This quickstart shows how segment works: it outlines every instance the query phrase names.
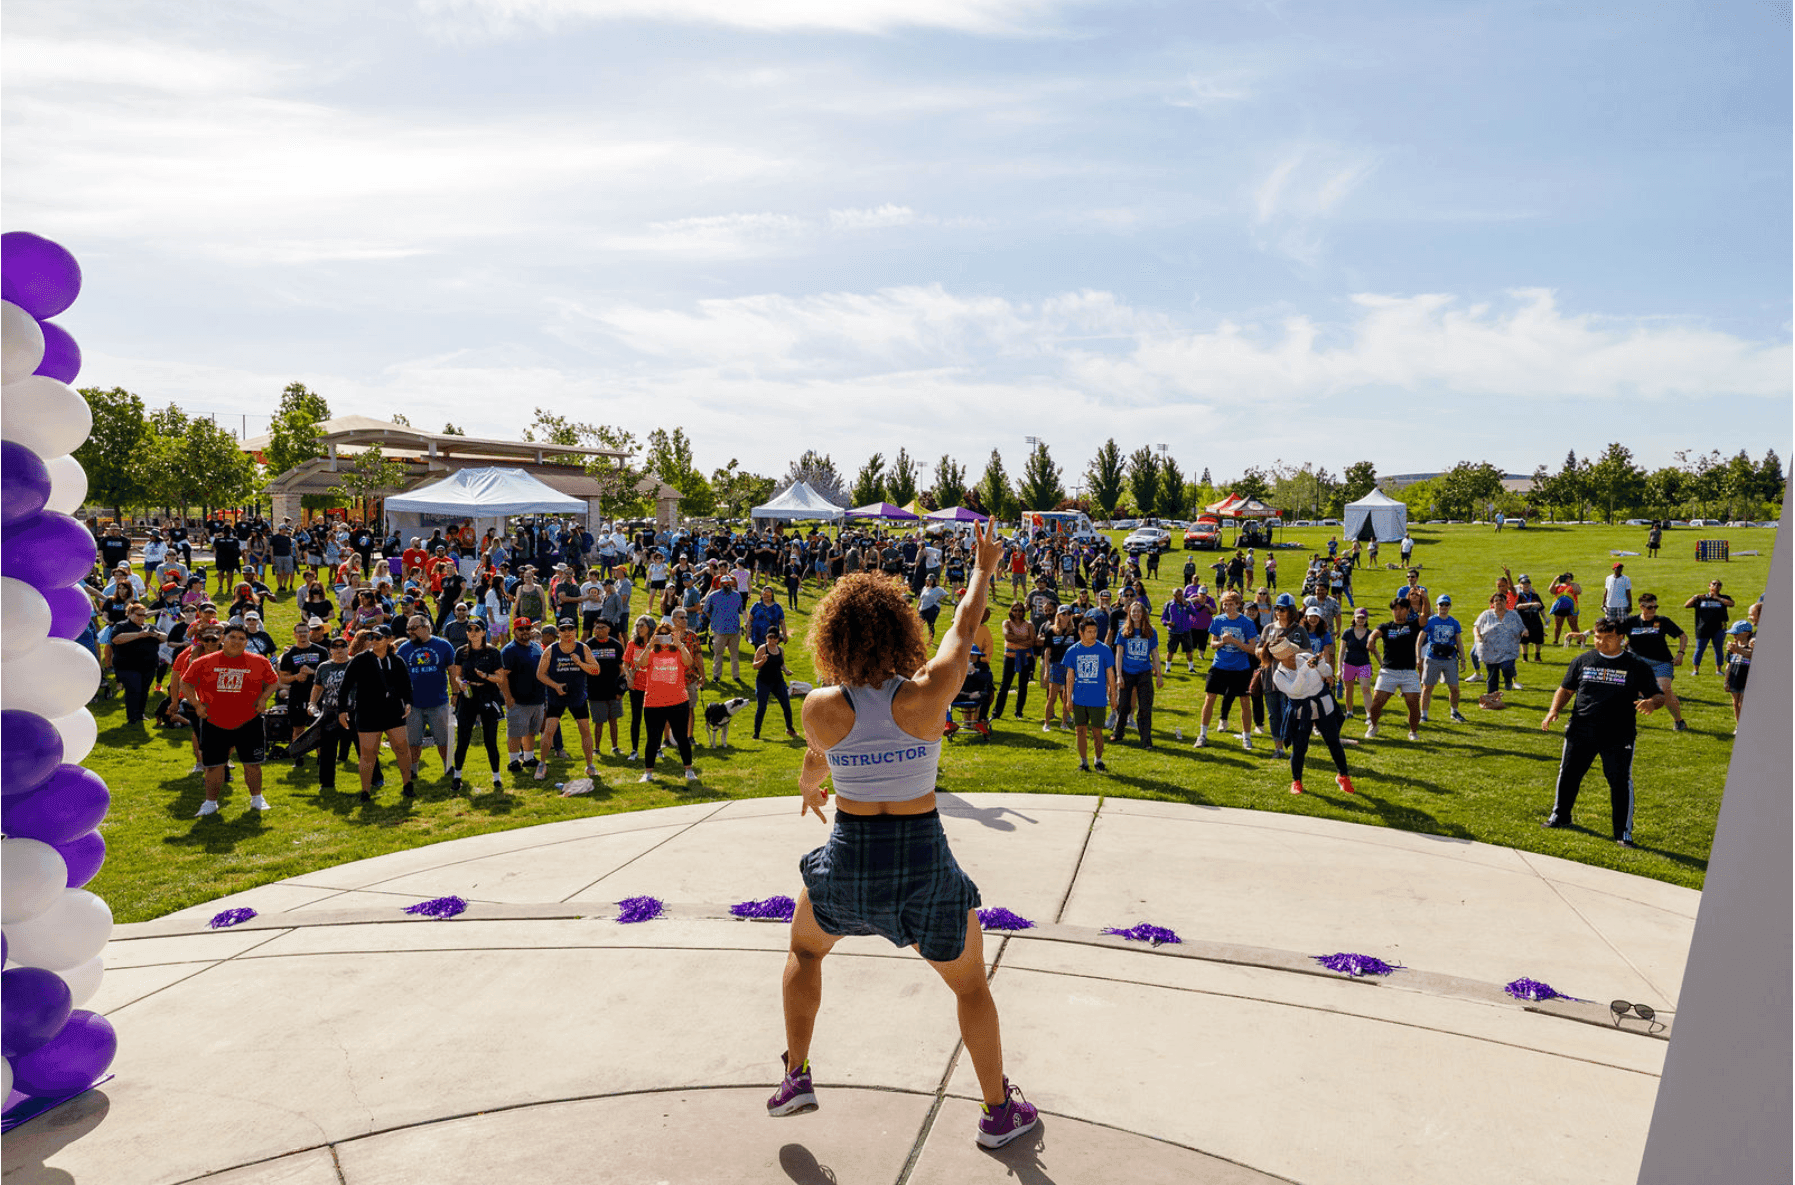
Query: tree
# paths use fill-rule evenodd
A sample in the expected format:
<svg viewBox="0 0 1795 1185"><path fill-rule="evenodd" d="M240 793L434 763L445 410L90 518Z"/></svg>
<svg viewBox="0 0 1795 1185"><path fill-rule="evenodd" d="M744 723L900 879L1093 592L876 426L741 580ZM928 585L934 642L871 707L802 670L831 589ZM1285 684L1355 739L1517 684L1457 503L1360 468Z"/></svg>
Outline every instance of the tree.
<svg viewBox="0 0 1795 1185"><path fill-rule="evenodd" d="M975 491L984 512L1002 521L1015 517L1018 511L1015 496L1010 486L1000 453L997 449L993 449L984 472Z"/></svg>
<svg viewBox="0 0 1795 1185"><path fill-rule="evenodd" d="M1722 484L1726 499L1728 520L1749 515L1755 517L1757 513L1759 479L1758 470L1745 450L1741 449L1727 464Z"/></svg>
<svg viewBox="0 0 1795 1185"><path fill-rule="evenodd" d="M141 397L117 387L107 390L84 388L79 391L88 403L93 422L89 437L72 453L88 478L88 500L99 505L123 508L153 504L136 470L141 451L148 445L151 434Z"/></svg>
<svg viewBox="0 0 1795 1185"><path fill-rule="evenodd" d="M1287 512L1287 517L1319 517L1323 510L1331 509L1339 494L1340 486L1325 469L1316 470L1309 462L1299 468L1287 465L1280 460L1275 462L1270 472L1272 483L1269 499L1274 505Z"/></svg>
<svg viewBox="0 0 1795 1185"><path fill-rule="evenodd" d="M1781 503L1784 497L1785 481L1782 465L1775 451L1767 450L1763 460L1758 467L1758 479L1757 492L1760 499L1768 503L1777 504Z"/></svg>
<svg viewBox="0 0 1795 1185"><path fill-rule="evenodd" d="M1655 518L1670 518L1685 499L1689 478L1682 469L1675 467L1664 467L1654 471L1645 479L1644 488L1645 503L1653 512Z"/></svg>
<svg viewBox="0 0 1795 1185"><path fill-rule="evenodd" d="M944 454L935 466L936 481L929 494L935 504L934 509L947 508L964 504L966 496L965 468L952 460L950 456Z"/></svg>
<svg viewBox="0 0 1795 1185"><path fill-rule="evenodd" d="M1021 479L1017 484L1016 492L1022 510L1054 509L1066 496L1061 480L1061 468L1053 463L1046 443L1037 443L1028 456Z"/></svg>
<svg viewBox="0 0 1795 1185"><path fill-rule="evenodd" d="M407 427L411 426L410 422L407 416L402 413L394 413L391 418L392 423Z"/></svg>
<svg viewBox="0 0 1795 1185"><path fill-rule="evenodd" d="M1087 468L1086 486L1089 496L1101 510L1103 519L1112 518L1122 495L1126 479L1125 463L1119 448L1113 438L1109 438L1099 449Z"/></svg>
<svg viewBox="0 0 1795 1185"><path fill-rule="evenodd" d="M918 493L917 464L908 454L906 449L901 447L886 476L886 499L901 507L906 506L916 498Z"/></svg>
<svg viewBox="0 0 1795 1185"><path fill-rule="evenodd" d="M1127 480L1132 500L1138 514L1143 517L1151 517L1159 506L1159 480L1160 472L1157 459L1151 448L1143 445L1129 455Z"/></svg>
<svg viewBox="0 0 1795 1185"><path fill-rule="evenodd" d="M754 506L764 503L772 494L776 485L775 480L740 469L738 460L732 457L727 466L715 470L710 479L710 485L716 500L718 511L726 517L735 518L745 517Z"/></svg>
<svg viewBox="0 0 1795 1185"><path fill-rule="evenodd" d="M402 488L407 478L408 472L403 464L387 460L378 445L370 445L354 458L347 468L339 470L337 482L333 484L329 492L334 497L349 503L394 492Z"/></svg>
<svg viewBox="0 0 1795 1185"><path fill-rule="evenodd" d="M835 506L845 508L852 505L841 475L829 455L806 449L799 459L791 463L785 480L780 487L781 492L800 481L807 484L821 496Z"/></svg>
<svg viewBox="0 0 1795 1185"><path fill-rule="evenodd" d="M1158 503L1161 515L1181 519L1187 515L1191 501L1181 469L1173 457L1168 454L1160 458L1160 497Z"/></svg>
<svg viewBox="0 0 1795 1185"><path fill-rule="evenodd" d="M1578 459L1572 449L1567 455L1554 484L1555 504L1573 511L1571 517L1579 522L1585 517L1584 512L1589 493L1587 464Z"/></svg>
<svg viewBox="0 0 1795 1185"><path fill-rule="evenodd" d="M268 444L262 451L270 473L276 475L283 474L321 455L318 425L330 417L330 409L324 397L309 390L303 383L292 382L283 390L278 408L271 421Z"/></svg>
<svg viewBox="0 0 1795 1185"><path fill-rule="evenodd" d="M692 446L682 427L675 427L670 433L663 429L650 431L644 462L646 469L681 492L680 508L683 514L693 516L708 516L715 510L715 496L709 483L694 463Z"/></svg>
<svg viewBox="0 0 1795 1185"><path fill-rule="evenodd" d="M642 489L647 472L631 460L639 449L632 434L622 429L601 425L590 428L590 435L578 442L590 447L599 447L616 450L623 456L596 455L584 458L583 468L599 487L597 496L599 511L611 520L645 516L654 509L650 494Z"/></svg>
<svg viewBox="0 0 1795 1185"><path fill-rule="evenodd" d="M255 490L258 476L255 464L241 449L238 441L208 418L190 418L177 406L172 404L150 416L151 432L133 467L134 476L145 491L147 503L182 508L195 504L205 508L235 505L248 499Z"/></svg>
<svg viewBox="0 0 1795 1185"><path fill-rule="evenodd" d="M1631 451L1615 441L1610 444L1596 461L1589 466L1588 479L1589 501L1603 508L1605 520L1611 526L1616 512L1637 505L1644 492L1644 471L1633 462Z"/></svg>
<svg viewBox="0 0 1795 1185"><path fill-rule="evenodd" d="M1213 488L1213 482L1209 468L1205 466L1198 481L1199 486L1204 487Z"/></svg>
<svg viewBox="0 0 1795 1185"><path fill-rule="evenodd" d="M860 470L856 476L851 495L854 506L866 506L885 500L884 461L883 454L876 451Z"/></svg>
<svg viewBox="0 0 1795 1185"><path fill-rule="evenodd" d="M1271 486L1265 471L1257 467L1249 466L1240 478L1229 484L1228 492L1243 498L1252 498L1263 499L1270 495Z"/></svg>
<svg viewBox="0 0 1795 1185"><path fill-rule="evenodd" d="M466 436L465 431L451 422L446 422L441 434L445 435Z"/></svg>
<svg viewBox="0 0 1795 1185"><path fill-rule="evenodd" d="M1358 500L1366 496L1377 484L1376 468L1371 461L1358 461L1349 466L1342 477L1340 492L1342 505Z"/></svg>
<svg viewBox="0 0 1795 1185"><path fill-rule="evenodd" d="M1503 472L1486 462L1462 461L1436 479L1435 509L1439 517L1471 520L1489 503L1494 502L1503 492Z"/></svg>

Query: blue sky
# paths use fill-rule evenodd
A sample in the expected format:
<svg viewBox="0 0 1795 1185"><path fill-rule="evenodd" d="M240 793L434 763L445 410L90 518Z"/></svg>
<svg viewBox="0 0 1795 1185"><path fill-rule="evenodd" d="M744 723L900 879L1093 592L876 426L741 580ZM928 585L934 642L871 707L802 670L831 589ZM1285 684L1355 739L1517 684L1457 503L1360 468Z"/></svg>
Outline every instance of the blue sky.
<svg viewBox="0 0 1795 1185"><path fill-rule="evenodd" d="M1006 0L437 0L381 4L239 0L229 5L11 0L4 33L4 225L57 238L84 262L87 288L64 320L87 352L81 384L119 385L260 431L282 385L298 378L326 394L334 409L511 437L540 405L636 431L684 425L706 469L733 458L773 475L809 446L851 469L875 449L981 464L995 446L1015 471L1036 434L1074 478L1101 440L1169 444L1187 470L1225 478L1274 459L1405 472L1482 459L1520 471L1620 439L1655 466L1681 448L1791 452L1790 24L1780 6L1212 2L1110 4Z"/></svg>

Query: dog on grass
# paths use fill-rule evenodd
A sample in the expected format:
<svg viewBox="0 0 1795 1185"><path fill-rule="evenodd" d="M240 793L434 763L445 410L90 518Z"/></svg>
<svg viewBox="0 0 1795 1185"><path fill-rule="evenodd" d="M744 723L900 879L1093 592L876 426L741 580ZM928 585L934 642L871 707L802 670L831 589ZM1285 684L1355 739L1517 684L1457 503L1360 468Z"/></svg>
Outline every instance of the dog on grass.
<svg viewBox="0 0 1795 1185"><path fill-rule="evenodd" d="M1576 647L1585 647L1592 644L1592 631L1573 631L1565 634L1562 641L1563 646Z"/></svg>
<svg viewBox="0 0 1795 1185"><path fill-rule="evenodd" d="M707 732L708 744L710 748L727 747L730 722L733 716L749 705L751 701L741 696L708 704L704 707L704 719Z"/></svg>

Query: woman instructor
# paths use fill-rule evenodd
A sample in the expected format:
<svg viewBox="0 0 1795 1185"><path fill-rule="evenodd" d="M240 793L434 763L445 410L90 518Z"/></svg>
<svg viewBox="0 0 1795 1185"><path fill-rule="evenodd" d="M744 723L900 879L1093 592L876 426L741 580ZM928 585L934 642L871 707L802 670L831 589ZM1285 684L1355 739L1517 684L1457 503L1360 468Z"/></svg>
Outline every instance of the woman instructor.
<svg viewBox="0 0 1795 1185"><path fill-rule="evenodd" d="M807 1058L821 998L821 962L842 935L877 935L918 950L957 995L960 1030L981 1088L984 1103L976 1137L983 1147L999 1147L1036 1127L1037 1112L1004 1077L998 1014L985 978L977 889L950 853L936 808L935 786L946 710L966 678L973 636L985 610L1002 549L983 524L975 526L976 569L934 659L928 658L922 621L906 602L903 588L870 573L846 577L818 603L807 637L819 676L834 683L809 693L802 707L807 746L800 781L804 812L826 821L824 780L832 776L838 796L836 821L827 843L799 861L805 886L796 905L783 984L787 1073L767 1105L772 1115L785 1115L817 1105Z"/></svg>

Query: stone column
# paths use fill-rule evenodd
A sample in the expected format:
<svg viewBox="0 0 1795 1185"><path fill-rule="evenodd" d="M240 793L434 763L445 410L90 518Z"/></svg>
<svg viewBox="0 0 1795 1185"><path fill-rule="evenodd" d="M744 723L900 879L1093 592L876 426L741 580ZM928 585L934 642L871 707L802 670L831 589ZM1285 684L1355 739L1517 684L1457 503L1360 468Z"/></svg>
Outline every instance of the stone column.
<svg viewBox="0 0 1795 1185"><path fill-rule="evenodd" d="M296 526L302 521L302 508L301 495L294 493L273 493L271 497L270 523L277 528L283 518L290 518Z"/></svg>

